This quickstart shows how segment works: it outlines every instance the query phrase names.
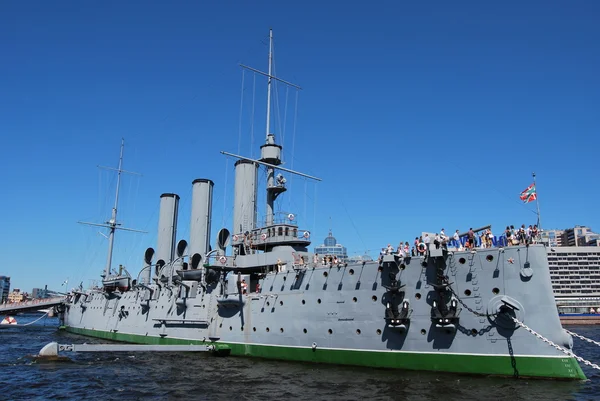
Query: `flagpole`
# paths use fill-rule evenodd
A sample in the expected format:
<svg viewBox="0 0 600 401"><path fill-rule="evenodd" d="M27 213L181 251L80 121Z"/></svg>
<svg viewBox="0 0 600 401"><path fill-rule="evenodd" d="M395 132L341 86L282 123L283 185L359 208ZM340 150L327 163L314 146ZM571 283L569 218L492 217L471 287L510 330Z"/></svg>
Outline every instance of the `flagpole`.
<svg viewBox="0 0 600 401"><path fill-rule="evenodd" d="M536 175L534 171L532 174L536 197L537 213L538 219L537 217L537 222L538 230L541 231L540 215L539 198L537 188L536 179Z"/></svg>

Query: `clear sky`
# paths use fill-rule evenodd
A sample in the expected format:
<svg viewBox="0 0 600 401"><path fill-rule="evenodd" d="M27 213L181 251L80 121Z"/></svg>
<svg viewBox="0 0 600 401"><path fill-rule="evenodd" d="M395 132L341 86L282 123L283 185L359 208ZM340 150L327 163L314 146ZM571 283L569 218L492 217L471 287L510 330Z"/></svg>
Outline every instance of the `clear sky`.
<svg viewBox="0 0 600 401"><path fill-rule="evenodd" d="M117 166L120 138L126 141L124 168L144 175L124 177L119 217L124 226L146 230L149 234L117 233L114 264L122 263L135 273L141 268L144 248L155 245L160 193L175 192L181 196L178 238L187 238L192 179L209 178L215 182L213 231L232 224L233 160L218 153L222 150L256 157L265 135L266 82L264 77L240 70L240 62L266 71L268 28L274 28L276 74L303 87L299 93L279 85L272 127L279 143L283 143L286 166L324 179L319 183L288 176L289 191L281 197L277 210L296 213L300 227L311 230L314 245L320 244L330 228L351 255L412 239L422 231L454 230L491 224L496 235L508 224L535 224L535 202L524 206L517 197L532 181L531 172L536 171L543 228L567 228L579 223L600 231L598 162L600 121L600 1L429 2L143 1L47 1L3 2L0 8L0 135L1 143L0 174L2 185L0 243L3 261L0 274L11 276L12 286L26 290L46 284L56 290L67 277L71 287L98 277L105 264L107 240L94 228L77 224L78 220L101 222L109 217L114 196L115 174L96 165Z"/></svg>

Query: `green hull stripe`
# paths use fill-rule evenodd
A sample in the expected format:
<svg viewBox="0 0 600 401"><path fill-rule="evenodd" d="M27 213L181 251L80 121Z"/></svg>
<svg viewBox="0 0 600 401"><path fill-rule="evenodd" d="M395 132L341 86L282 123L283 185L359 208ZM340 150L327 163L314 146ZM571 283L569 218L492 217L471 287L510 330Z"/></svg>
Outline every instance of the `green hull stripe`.
<svg viewBox="0 0 600 401"><path fill-rule="evenodd" d="M314 351L310 348L260 345L219 342L218 344L231 348L231 355L261 357L261 358L350 365L374 367L476 374L510 376L515 375L510 356L488 356L464 354L379 352L352 350L337 350L318 348ZM586 380L586 378L577 361L571 357L558 358L523 356L515 356L515 363L520 377L531 377ZM68 332L122 342L163 345L205 344L200 340L165 338L70 327L64 327Z"/></svg>

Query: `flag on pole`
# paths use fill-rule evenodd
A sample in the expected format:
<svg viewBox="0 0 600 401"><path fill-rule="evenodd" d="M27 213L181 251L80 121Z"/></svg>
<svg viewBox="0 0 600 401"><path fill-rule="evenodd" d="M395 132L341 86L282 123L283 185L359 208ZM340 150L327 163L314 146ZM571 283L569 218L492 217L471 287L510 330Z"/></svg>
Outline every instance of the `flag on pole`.
<svg viewBox="0 0 600 401"><path fill-rule="evenodd" d="M520 198L524 203L528 203L537 199L535 184L532 184L527 188L520 194Z"/></svg>

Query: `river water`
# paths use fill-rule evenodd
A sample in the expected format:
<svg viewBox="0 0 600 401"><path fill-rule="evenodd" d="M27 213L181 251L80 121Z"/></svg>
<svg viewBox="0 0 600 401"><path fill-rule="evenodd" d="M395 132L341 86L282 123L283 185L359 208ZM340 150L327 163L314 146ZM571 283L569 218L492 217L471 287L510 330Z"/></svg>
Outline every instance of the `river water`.
<svg viewBox="0 0 600 401"><path fill-rule="evenodd" d="M100 341L59 331L57 318L46 318L30 326L0 329L0 400L84 400L88 399L115 400L232 400L277 400L290 398L300 400L484 400L587 400L600 399L600 371L582 366L589 380L584 382L476 377L464 375L363 368L276 361L234 357L216 357L206 353L64 353L68 360L60 362L41 362L32 358L43 346L52 341L67 344ZM600 347L575 339L575 353L596 363L600 362ZM568 326L570 330L596 340L600 340L600 327L588 326ZM33 321L37 316L16 316L20 324Z"/></svg>

